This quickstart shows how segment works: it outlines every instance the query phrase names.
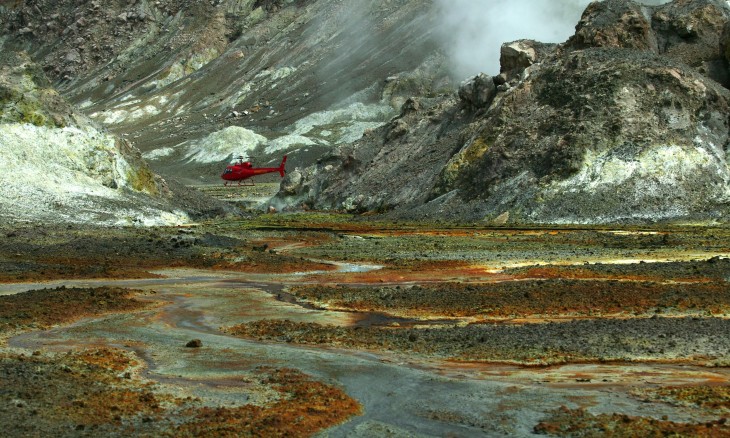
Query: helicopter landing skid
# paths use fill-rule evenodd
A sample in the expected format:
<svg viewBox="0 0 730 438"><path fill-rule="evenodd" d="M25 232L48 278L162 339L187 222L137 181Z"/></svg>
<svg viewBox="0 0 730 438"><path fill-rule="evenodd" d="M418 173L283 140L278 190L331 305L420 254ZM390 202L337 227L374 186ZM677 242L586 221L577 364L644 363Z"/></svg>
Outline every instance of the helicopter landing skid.
<svg viewBox="0 0 730 438"><path fill-rule="evenodd" d="M238 181L238 182L237 186L242 187L256 186L253 180L245 179L246 180ZM225 181L224 183L224 187L228 187L229 185L228 186L229 181ZM230 186L233 187L234 185L232 181Z"/></svg>

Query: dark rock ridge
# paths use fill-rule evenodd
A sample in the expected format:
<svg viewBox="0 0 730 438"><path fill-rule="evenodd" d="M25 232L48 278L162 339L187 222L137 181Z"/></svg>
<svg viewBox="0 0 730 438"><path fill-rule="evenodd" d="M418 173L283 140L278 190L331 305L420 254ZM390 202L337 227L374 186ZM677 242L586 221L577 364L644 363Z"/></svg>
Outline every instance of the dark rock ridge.
<svg viewBox="0 0 730 438"><path fill-rule="evenodd" d="M660 6L644 6L629 0L608 0L590 4L576 27L575 35L561 45L546 45L531 41L508 43L502 48L502 72L496 78L481 75L466 82L456 95L435 98L413 97L390 123L322 157L316 165L290 175L275 200L280 207L389 212L395 216L458 219L462 218L537 223L598 223L671 221L726 222L730 211L730 168L728 65L728 7L724 2L709 0L679 0Z"/></svg>

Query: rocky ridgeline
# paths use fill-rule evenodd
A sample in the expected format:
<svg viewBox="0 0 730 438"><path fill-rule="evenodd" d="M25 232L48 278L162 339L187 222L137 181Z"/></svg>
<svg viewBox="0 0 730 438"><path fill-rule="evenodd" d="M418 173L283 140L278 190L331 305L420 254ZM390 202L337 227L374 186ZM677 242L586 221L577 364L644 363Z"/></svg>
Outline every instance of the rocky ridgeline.
<svg viewBox="0 0 730 438"><path fill-rule="evenodd" d="M730 212L730 167L728 67L730 42L729 9L725 2L709 0L679 0L660 6L644 6L629 0L610 0L590 3L571 38L559 46L523 40L502 46L501 73L494 77L480 75L464 83L456 96L441 98L413 97L389 124L322 157L317 165L289 175L275 201L284 207L389 212L397 216L456 219L469 218L503 222L602 223L672 221L725 222Z"/></svg>

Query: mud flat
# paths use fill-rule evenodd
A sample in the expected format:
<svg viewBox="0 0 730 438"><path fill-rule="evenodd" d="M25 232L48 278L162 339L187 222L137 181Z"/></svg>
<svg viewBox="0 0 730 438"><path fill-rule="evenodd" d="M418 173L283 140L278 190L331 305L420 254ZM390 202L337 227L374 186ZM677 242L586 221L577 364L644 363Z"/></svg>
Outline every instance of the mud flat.
<svg viewBox="0 0 730 438"><path fill-rule="evenodd" d="M579 228L489 228L473 224L418 224L326 215L264 215L250 219L148 229L25 226L1 229L0 283L0 417L12 436L145 435L203 436L277 434L339 436L526 436L534 434L595 436L626 433L728 436L728 389L730 385L730 230L721 227Z"/></svg>

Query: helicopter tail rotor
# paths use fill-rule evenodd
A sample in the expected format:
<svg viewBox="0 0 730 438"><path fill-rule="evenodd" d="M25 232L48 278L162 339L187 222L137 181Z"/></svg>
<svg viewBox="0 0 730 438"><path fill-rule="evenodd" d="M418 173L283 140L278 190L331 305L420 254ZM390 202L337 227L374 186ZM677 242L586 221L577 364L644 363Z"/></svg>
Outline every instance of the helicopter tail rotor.
<svg viewBox="0 0 730 438"><path fill-rule="evenodd" d="M287 158L287 157L285 154L280 165L278 169L279 172L281 177L283 178L285 175L285 165Z"/></svg>

